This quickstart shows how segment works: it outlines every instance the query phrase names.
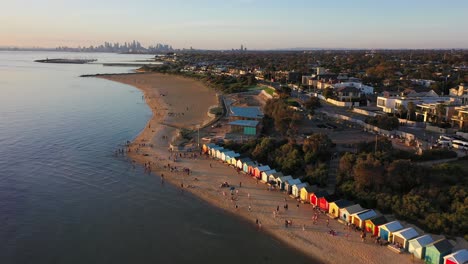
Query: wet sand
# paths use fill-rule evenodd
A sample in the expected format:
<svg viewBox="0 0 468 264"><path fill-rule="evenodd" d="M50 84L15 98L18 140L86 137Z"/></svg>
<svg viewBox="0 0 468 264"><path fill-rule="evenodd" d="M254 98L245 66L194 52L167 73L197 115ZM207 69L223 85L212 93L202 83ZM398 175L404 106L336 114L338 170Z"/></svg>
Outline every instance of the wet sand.
<svg viewBox="0 0 468 264"><path fill-rule="evenodd" d="M260 221L259 232L267 232L280 241L324 263L414 263L410 254L397 254L384 247L376 245L369 236L365 242L361 242L360 233L346 230L345 226L323 214L319 214L318 222L314 225L312 219L316 211L310 205L302 204L297 207L297 202L285 194L275 191L268 191L267 186L244 174L238 174L234 168L205 156L199 157L180 156L174 161L174 154L168 150L170 140L176 135L178 128L187 128L194 129L199 125L208 123L212 118L207 115L209 107L217 104L218 100L215 92L197 81L177 76L158 74L147 74L127 75L104 75L98 77L134 86L143 91L146 102L153 111L153 116L143 130L130 145L128 155L131 160L147 167L150 162L152 176L161 177L161 184L168 182L180 187L182 192L190 192L211 204L238 216L255 225L256 218ZM232 195L228 188L221 188L220 184L225 181L237 188ZM292 220L292 225L286 228L284 224L285 220ZM336 236L328 234L330 228L338 232ZM275 218L274 213L279 205L279 212ZM190 175L183 169L190 169ZM283 207L288 203L288 211ZM328 228L326 219L330 219ZM172 173L168 166L173 168Z"/></svg>

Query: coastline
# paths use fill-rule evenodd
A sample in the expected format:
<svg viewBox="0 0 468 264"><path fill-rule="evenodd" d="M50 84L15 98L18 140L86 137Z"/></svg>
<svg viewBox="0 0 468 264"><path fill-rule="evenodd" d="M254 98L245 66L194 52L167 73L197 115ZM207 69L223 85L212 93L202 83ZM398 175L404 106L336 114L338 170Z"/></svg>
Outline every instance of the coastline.
<svg viewBox="0 0 468 264"><path fill-rule="evenodd" d="M327 215L320 215L318 224L314 225L311 219L315 212L311 206L301 204L296 208L296 201L282 193L266 190L266 186L243 174L238 174L235 170L220 162L205 157L199 158L179 157L176 163L170 158L171 154L168 150L169 143L179 128L195 129L199 125L208 123L211 119L207 114L209 107L218 103L215 92L197 81L178 76L153 73L149 74L135 74L99 75L95 77L123 83L140 89L144 94L144 99L152 111L153 115L139 135L129 145L128 157L134 162L144 165L151 161L151 172L159 176L164 173L164 180L178 186L184 185L183 190L191 193L210 204L244 220L248 223L254 223L257 218L262 224L261 231L269 234L281 243L306 254L314 260L326 263L347 263L351 262L364 263L411 263L411 257L407 254L396 254L384 247L377 246L372 241L360 242L359 233L343 230L343 225L330 218L330 227L326 226ZM240 191L236 195L237 201L231 201L228 189L219 188L219 184L226 181L233 185ZM183 172L170 172L167 166L189 169L193 172L189 175ZM338 231L338 236L331 236L326 232L331 228ZM285 219L293 221L293 225L287 228L283 225ZM281 207L279 215L274 217L273 212L277 206ZM283 210L283 203L289 204L289 210ZM242 181L242 187L238 186Z"/></svg>

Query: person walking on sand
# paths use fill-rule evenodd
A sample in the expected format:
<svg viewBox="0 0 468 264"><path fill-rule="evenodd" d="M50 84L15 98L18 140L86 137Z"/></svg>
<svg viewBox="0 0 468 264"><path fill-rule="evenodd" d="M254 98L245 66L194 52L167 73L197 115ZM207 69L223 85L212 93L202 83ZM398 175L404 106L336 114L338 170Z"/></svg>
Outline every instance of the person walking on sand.
<svg viewBox="0 0 468 264"><path fill-rule="evenodd" d="M239 185L240 189L242 186L242 182L240 182Z"/></svg>
<svg viewBox="0 0 468 264"><path fill-rule="evenodd" d="M277 205L276 212L279 212L279 205Z"/></svg>
<svg viewBox="0 0 468 264"><path fill-rule="evenodd" d="M329 219L327 219L326 221L326 225L328 228L329 224Z"/></svg>
<svg viewBox="0 0 468 264"><path fill-rule="evenodd" d="M248 206L248 211L251 212L251 205Z"/></svg>
<svg viewBox="0 0 468 264"><path fill-rule="evenodd" d="M212 164L210 162L209 166L210 164L210 168L212 168Z"/></svg>

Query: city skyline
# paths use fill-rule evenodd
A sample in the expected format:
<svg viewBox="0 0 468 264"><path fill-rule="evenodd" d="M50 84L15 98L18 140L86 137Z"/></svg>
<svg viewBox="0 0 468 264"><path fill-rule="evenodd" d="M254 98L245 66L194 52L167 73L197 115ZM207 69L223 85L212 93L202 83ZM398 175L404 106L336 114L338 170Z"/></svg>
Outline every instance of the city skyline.
<svg viewBox="0 0 468 264"><path fill-rule="evenodd" d="M468 48L468 34L464 15L468 10L468 3L460 0L453 0L444 2L431 0L417 3L400 0L382 3L366 0L350 2L339 0L325 2L298 0L288 4L282 1L242 0L225 3L209 0L193 1L150 1L144 0L136 2L116 1L60 1L54 0L37 2L20 0L4 3L0 12L0 47L33 47L54 48L60 46L72 47L98 45L107 41L113 43L137 39L146 47L157 43L168 43L176 49L188 48L221 50L238 49L242 44L250 50L309 48L342 49L435 49Z"/></svg>

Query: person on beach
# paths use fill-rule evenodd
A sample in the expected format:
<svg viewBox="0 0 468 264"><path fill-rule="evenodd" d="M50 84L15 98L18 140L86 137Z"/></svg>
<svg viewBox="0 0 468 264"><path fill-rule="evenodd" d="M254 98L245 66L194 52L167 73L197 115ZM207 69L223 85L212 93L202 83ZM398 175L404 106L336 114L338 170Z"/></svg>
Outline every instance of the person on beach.
<svg viewBox="0 0 468 264"><path fill-rule="evenodd" d="M250 213L251 209L251 205L248 206L248 210Z"/></svg>
<svg viewBox="0 0 468 264"><path fill-rule="evenodd" d="M239 187L242 187L242 182L240 182L239 185Z"/></svg>
<svg viewBox="0 0 468 264"><path fill-rule="evenodd" d="M328 228L329 224L329 219L327 219L326 221L326 225Z"/></svg>
<svg viewBox="0 0 468 264"><path fill-rule="evenodd" d="M279 205L277 205L276 211L279 212Z"/></svg>
<svg viewBox="0 0 468 264"><path fill-rule="evenodd" d="M247 194L248 198L249 200L250 198L250 193Z"/></svg>

